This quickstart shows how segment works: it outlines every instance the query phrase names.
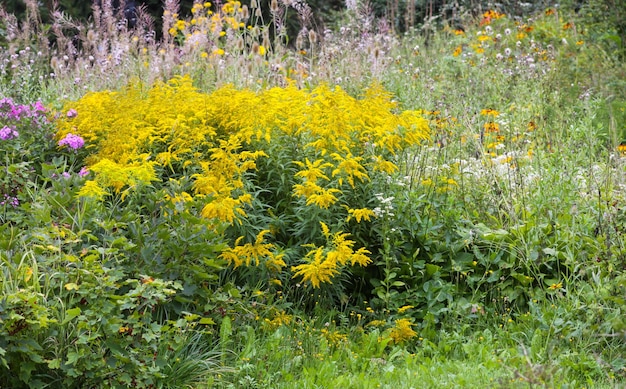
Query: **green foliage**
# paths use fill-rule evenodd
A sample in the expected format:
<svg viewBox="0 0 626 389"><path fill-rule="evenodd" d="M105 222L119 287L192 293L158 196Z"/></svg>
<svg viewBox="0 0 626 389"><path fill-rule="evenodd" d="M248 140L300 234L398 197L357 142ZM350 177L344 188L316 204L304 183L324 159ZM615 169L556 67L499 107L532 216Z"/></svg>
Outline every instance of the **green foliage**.
<svg viewBox="0 0 626 389"><path fill-rule="evenodd" d="M421 35L398 37L374 25L359 1L355 9L333 16L350 22L341 30L311 37L297 52L269 43L269 30L240 28L244 10L232 3L217 18L203 21L176 18L170 38L148 44L126 31L112 33L101 57L91 59L78 52L56 52L55 78L32 76L18 64L37 63L36 69L47 69L50 53L36 54L37 38L12 39L0 65L0 89L22 101L41 92L61 109L44 115L40 105L1 100L0 116L2 168L0 178L0 387L359 387L493 387L620 387L624 380L626 222L623 71L620 10L609 16L611 2L588 1L570 14L575 2L556 9L535 1L531 19L520 2L503 2L498 10L480 9L481 2L409 2L373 2L374 11L405 10L388 16L397 31L426 22ZM118 43L129 50L109 69L101 62ZM338 2L309 3L335 14ZM288 23L293 6L271 20ZM193 31L208 39L202 47L193 46ZM86 4L61 3L81 14ZM211 74L193 80L176 74ZM102 85L126 85L120 89L101 91ZM1 37L13 20L4 17ZM480 12L471 18L468 3ZM88 84L101 86L87 95Z"/></svg>

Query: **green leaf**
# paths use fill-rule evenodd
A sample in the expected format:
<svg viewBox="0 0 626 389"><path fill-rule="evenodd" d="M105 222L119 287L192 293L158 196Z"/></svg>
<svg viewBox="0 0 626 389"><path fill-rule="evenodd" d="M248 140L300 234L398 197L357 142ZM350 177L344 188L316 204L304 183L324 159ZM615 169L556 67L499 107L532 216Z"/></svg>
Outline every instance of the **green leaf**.
<svg viewBox="0 0 626 389"><path fill-rule="evenodd" d="M65 318L61 324L63 325L66 324L73 319L81 314L81 309L78 307L74 308L73 308L66 311L66 315Z"/></svg>
<svg viewBox="0 0 626 389"><path fill-rule="evenodd" d="M555 249L551 248L545 248L542 250L544 254L552 256L557 256L557 251Z"/></svg>
<svg viewBox="0 0 626 389"><path fill-rule="evenodd" d="M214 320L212 318L204 317L206 318L201 318L198 322L199 324L206 325L212 325L216 324Z"/></svg>
<svg viewBox="0 0 626 389"><path fill-rule="evenodd" d="M48 368L52 369L56 369L60 368L61 362L62 361L58 358L54 358L56 359L49 360L47 361L48 367Z"/></svg>
<svg viewBox="0 0 626 389"><path fill-rule="evenodd" d="M67 355L66 365L72 365L76 363L80 358L80 356L77 352L69 351Z"/></svg>
<svg viewBox="0 0 626 389"><path fill-rule="evenodd" d="M430 264L426 264L426 273L427 277L431 277L435 274L440 271L441 267L441 266Z"/></svg>
<svg viewBox="0 0 626 389"><path fill-rule="evenodd" d="M526 275L517 273L513 273L512 276L514 278L520 282L523 286L527 286L532 282L533 278Z"/></svg>

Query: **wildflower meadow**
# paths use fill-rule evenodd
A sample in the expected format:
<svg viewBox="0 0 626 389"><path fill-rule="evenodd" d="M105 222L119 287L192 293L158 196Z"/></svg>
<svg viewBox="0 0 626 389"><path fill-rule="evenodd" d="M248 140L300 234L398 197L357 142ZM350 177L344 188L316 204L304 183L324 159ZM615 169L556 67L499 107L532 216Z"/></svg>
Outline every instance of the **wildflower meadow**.
<svg viewBox="0 0 626 389"><path fill-rule="evenodd" d="M363 1L327 2L297 0L245 1L95 1L85 15L65 2L10 1L0 9L0 388L612 388L626 385L626 9L620 0L514 2L460 1Z"/></svg>

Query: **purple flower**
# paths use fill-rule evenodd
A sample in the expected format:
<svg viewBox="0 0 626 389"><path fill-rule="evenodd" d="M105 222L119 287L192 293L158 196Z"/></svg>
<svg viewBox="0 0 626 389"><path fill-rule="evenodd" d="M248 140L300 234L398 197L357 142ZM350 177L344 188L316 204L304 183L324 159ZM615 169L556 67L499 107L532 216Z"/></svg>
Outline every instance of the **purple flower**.
<svg viewBox="0 0 626 389"><path fill-rule="evenodd" d="M19 206L19 200L17 197L6 195L8 194L4 194L4 201L0 201L0 206L9 205L15 208Z"/></svg>
<svg viewBox="0 0 626 389"><path fill-rule="evenodd" d="M78 135L72 134L73 133L68 133L65 137L58 142L58 145L61 146L67 145L69 147L74 150L76 150L83 147L85 142L83 138Z"/></svg>
<svg viewBox="0 0 626 389"><path fill-rule="evenodd" d="M78 173L78 174L80 177L84 177L88 175L90 172L87 167L85 167L83 166Z"/></svg>
<svg viewBox="0 0 626 389"><path fill-rule="evenodd" d="M78 114L78 112L74 109L70 109L69 111L68 109L67 116L69 118L73 118L77 116Z"/></svg>
<svg viewBox="0 0 626 389"><path fill-rule="evenodd" d="M67 179L71 178L71 174L67 172L63 172L62 175L62 177Z"/></svg>
<svg viewBox="0 0 626 389"><path fill-rule="evenodd" d="M12 99L8 98L3 98L1 99L0 100L0 109L4 109L5 107L10 109L11 108L14 106L14 103Z"/></svg>
<svg viewBox="0 0 626 389"><path fill-rule="evenodd" d="M6 126L1 129L0 130L0 139L3 140L8 140L14 138L18 138L19 134L15 129L7 126Z"/></svg>
<svg viewBox="0 0 626 389"><path fill-rule="evenodd" d="M47 110L41 101L36 101L36 102L32 104L32 111L35 112L46 112Z"/></svg>
<svg viewBox="0 0 626 389"><path fill-rule="evenodd" d="M20 120L22 117L26 117L30 116L30 110L28 106L24 105L15 105L11 110L11 114L9 115L10 119L11 117L16 120Z"/></svg>

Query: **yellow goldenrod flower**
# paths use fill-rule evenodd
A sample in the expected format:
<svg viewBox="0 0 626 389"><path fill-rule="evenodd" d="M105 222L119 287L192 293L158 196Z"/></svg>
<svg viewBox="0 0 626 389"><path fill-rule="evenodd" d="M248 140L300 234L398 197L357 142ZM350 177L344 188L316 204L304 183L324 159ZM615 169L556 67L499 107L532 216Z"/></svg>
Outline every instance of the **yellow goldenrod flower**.
<svg viewBox="0 0 626 389"><path fill-rule="evenodd" d="M411 305L408 305L398 308L397 312L399 313L403 313L408 310L413 308L415 307Z"/></svg>
<svg viewBox="0 0 626 389"><path fill-rule="evenodd" d="M319 179L329 180L329 178L324 174L323 169L334 166L330 163L324 163L324 160L319 159L311 163L308 158L305 158L305 162L303 163L299 161L294 161L295 164L301 167L306 167L306 169L302 170L295 174L296 177L304 178L308 181L315 183Z"/></svg>
<svg viewBox="0 0 626 389"><path fill-rule="evenodd" d="M305 259L309 257L309 262L298 266L292 267L292 271L294 272L293 278L301 276L304 282L310 282L314 288L319 288L321 282L330 283L333 276L339 273L336 264L325 260L323 248L320 247L315 250L308 253Z"/></svg>
<svg viewBox="0 0 626 389"><path fill-rule="evenodd" d="M76 196L81 197L85 197L94 198L101 201L103 197L109 194L108 192L100 187L96 181L92 180L85 181L85 183Z"/></svg>
<svg viewBox="0 0 626 389"><path fill-rule="evenodd" d="M319 207L324 209L328 209L328 207L332 205L338 200L334 193L343 193L339 189L332 188L328 189L323 189L317 193L313 194L308 197L306 201L306 205L310 205L313 204Z"/></svg>
<svg viewBox="0 0 626 389"><path fill-rule="evenodd" d="M235 199L228 197L221 197L212 200L212 201L204 206L200 214L205 218L210 219L214 218L224 222L233 223L238 216L245 217L246 215L245 211L241 207L242 199Z"/></svg>
<svg viewBox="0 0 626 389"><path fill-rule="evenodd" d="M307 199L314 195L322 192L323 188L311 181L306 181L302 184L297 184L293 186L293 195L297 197L297 196L301 196L307 198Z"/></svg>
<svg viewBox="0 0 626 389"><path fill-rule="evenodd" d="M389 336L395 344L398 344L417 336L417 334L412 328L412 322L408 319L399 319L395 321L395 326L390 330Z"/></svg>
<svg viewBox="0 0 626 389"><path fill-rule="evenodd" d="M348 213L349 215L346 220L348 223L352 218L356 219L357 223L361 223L361 220L371 221L371 217L375 217L375 214L373 210L366 208L362 208L358 209L348 209Z"/></svg>

